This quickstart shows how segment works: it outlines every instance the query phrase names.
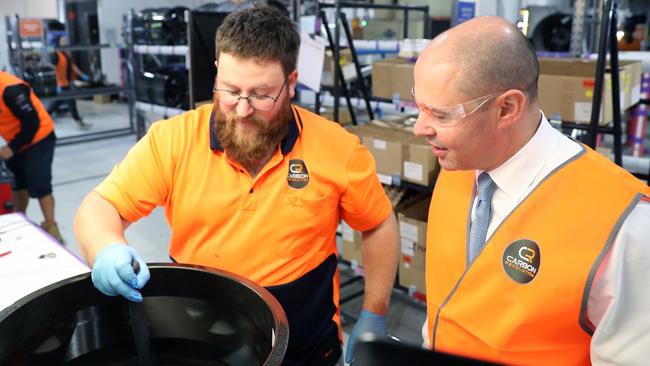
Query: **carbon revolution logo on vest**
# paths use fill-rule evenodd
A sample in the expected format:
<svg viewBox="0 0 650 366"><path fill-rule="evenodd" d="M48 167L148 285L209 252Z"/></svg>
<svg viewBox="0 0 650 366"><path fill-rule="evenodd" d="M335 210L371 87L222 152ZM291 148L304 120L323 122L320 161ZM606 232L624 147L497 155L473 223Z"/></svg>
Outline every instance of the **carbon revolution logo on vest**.
<svg viewBox="0 0 650 366"><path fill-rule="evenodd" d="M503 256L503 268L507 275L515 281L523 284L528 283L533 280L539 271L541 260L541 254L538 245L533 241L526 239L521 239L510 244L505 250Z"/></svg>
<svg viewBox="0 0 650 366"><path fill-rule="evenodd" d="M289 186L298 189L303 188L309 183L309 178L308 171L305 164L302 159L289 160L288 178L287 178Z"/></svg>

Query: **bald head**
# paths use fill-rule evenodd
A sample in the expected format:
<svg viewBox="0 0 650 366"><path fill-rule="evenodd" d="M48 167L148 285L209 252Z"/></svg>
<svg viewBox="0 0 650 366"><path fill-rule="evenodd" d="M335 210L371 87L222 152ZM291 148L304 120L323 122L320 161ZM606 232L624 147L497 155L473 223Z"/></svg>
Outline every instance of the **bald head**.
<svg viewBox="0 0 650 366"><path fill-rule="evenodd" d="M518 89L523 91L530 101L535 101L537 97L537 83L539 72L539 66L534 48L528 39L514 25L499 17L488 16L476 18L463 23L443 33L434 39L427 47L418 60L419 66L425 70L431 67L438 67L445 65L456 70L455 85L458 90L469 97L477 97L509 89Z"/></svg>

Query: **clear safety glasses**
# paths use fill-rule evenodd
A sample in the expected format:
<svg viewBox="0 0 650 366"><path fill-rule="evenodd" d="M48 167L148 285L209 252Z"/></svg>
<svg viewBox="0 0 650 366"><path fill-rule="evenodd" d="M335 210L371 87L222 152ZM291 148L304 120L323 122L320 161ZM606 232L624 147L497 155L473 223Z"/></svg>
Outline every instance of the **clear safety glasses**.
<svg viewBox="0 0 650 366"><path fill-rule="evenodd" d="M469 101L452 106L442 107L434 107L417 101L414 88L412 88L411 92L417 106L421 113L424 113L435 125L442 126L448 126L452 124L456 121L460 120L476 112L487 103L504 92L497 92L476 98Z"/></svg>

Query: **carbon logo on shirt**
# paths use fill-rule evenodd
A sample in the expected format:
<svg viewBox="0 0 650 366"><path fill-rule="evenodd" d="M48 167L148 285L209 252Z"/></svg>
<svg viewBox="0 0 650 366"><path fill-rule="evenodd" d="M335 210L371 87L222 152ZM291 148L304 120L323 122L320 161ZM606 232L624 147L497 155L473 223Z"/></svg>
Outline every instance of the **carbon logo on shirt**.
<svg viewBox="0 0 650 366"><path fill-rule="evenodd" d="M298 189L303 188L309 183L309 178L308 171L305 164L303 160L296 159L289 161L288 177L287 179L290 187Z"/></svg>
<svg viewBox="0 0 650 366"><path fill-rule="evenodd" d="M510 244L505 250L503 256L503 266L504 270L509 277L515 281L522 284L528 283L535 278L539 271L541 260L541 254L538 245L533 241L526 239L521 239Z"/></svg>

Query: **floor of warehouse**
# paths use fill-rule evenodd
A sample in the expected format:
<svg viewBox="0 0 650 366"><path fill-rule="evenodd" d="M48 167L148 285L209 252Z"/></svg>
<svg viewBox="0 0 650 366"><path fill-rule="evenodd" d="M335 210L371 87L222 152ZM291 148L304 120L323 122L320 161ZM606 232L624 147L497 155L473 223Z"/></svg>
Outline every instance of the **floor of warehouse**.
<svg viewBox="0 0 650 366"><path fill-rule="evenodd" d="M97 185L110 171L115 163L123 157L136 140L134 135L123 137L56 147L53 168L53 183L57 218L62 235L71 251L77 253L72 227L72 219L83 197ZM161 209L156 209L150 216L131 226L126 235L127 239L148 262L169 262L167 248L170 232ZM394 292L389 318L389 333L405 342L418 345L422 344L420 329L425 317L424 308L421 304L416 304L402 292ZM113 103L103 104L84 101L78 101L78 109L85 122L94 124L88 132L128 127L128 112L125 105ZM69 116L55 116L57 136L63 137L83 133ZM358 315L362 304L360 297L346 303L342 307L343 312L354 316ZM42 216L38 203L32 199L26 213L34 222L41 222ZM358 282L343 289L342 297L361 288L362 284ZM342 266L341 282L351 277L351 271ZM347 321L344 328L346 340L352 324Z"/></svg>

